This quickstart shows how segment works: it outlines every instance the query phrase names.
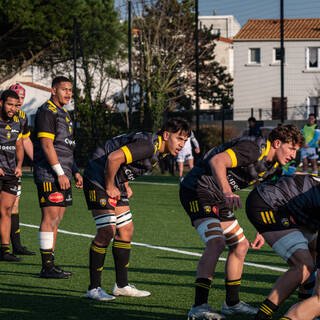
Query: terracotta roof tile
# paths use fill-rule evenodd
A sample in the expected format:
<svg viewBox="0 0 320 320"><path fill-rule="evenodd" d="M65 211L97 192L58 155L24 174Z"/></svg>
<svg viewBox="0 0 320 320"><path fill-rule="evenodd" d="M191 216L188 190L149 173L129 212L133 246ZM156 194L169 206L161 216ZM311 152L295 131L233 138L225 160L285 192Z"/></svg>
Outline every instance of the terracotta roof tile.
<svg viewBox="0 0 320 320"><path fill-rule="evenodd" d="M253 40L280 40L280 19L269 19L265 20L249 19L248 21L233 39L234 41ZM297 19L284 19L284 40L309 40L311 39L316 40L320 40L320 18L301 18Z"/></svg>

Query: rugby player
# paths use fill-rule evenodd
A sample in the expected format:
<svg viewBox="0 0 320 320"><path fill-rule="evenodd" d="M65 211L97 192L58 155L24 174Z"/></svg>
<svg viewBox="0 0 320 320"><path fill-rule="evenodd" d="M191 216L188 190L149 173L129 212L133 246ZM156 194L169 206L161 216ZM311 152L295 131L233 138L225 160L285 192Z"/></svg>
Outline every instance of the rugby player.
<svg viewBox="0 0 320 320"><path fill-rule="evenodd" d="M271 319L273 314L278 308L281 303L299 286L307 282L310 276L315 270L314 260L311 253L313 249L309 244L313 244L320 226L320 218L319 214L320 206L320 178L309 175L295 175L291 176L284 176L275 182L267 182L263 183L250 193L246 202L246 210L248 218L258 231L277 254L287 262L289 266L289 270L279 277L276 282L268 297L261 305L258 313L255 318L256 320ZM320 249L318 244L317 264L320 268Z"/></svg>
<svg viewBox="0 0 320 320"><path fill-rule="evenodd" d="M157 134L144 132L121 135L105 142L104 147L98 147L90 159L84 173L84 191L88 207L91 211L96 224L97 233L90 247L90 284L87 291L87 298L105 301L113 299L117 296L145 297L150 295L149 291L139 290L128 282L128 270L132 236L134 227L128 199L133 194L128 182L152 170L162 156L168 153L176 156L183 147L190 134L190 126L184 119L174 118L167 121ZM107 294L101 287L101 274L103 269L106 251L109 244L113 238L112 252L115 265L116 281L111 295Z"/></svg>
<svg viewBox="0 0 320 320"><path fill-rule="evenodd" d="M16 255L35 255L35 252L28 250L27 247L23 246L21 242L21 234L19 218L19 202L21 194L21 177L19 177L18 184L18 191L16 199L12 209L11 218L11 231L10 236L13 252ZM23 105L25 97L25 90L21 84L17 83L10 86L10 90L14 91L18 94L19 98L19 109L17 115L22 125L22 135L24 151L28 155L31 160L33 160L33 146L32 142L30 138L30 130L28 124L28 119L25 113L21 108Z"/></svg>
<svg viewBox="0 0 320 320"><path fill-rule="evenodd" d="M207 304L209 292L215 268L221 254L227 244L229 248L229 252L225 268L226 277L225 281L226 293L226 300L223 304L222 313L226 315L239 314L254 314L259 310L241 301L239 297L239 290L244 261L249 245L233 211L241 207L240 197L233 192L244 188L256 182L271 178L275 176L281 175L281 167L296 156L296 152L304 142L303 137L298 128L292 125L284 125L273 129L268 138L249 136L242 137L218 146L208 151L201 161L189 172L181 183L180 192L180 200L193 225L204 242L206 246L198 264L195 286L195 301L188 314L188 319L224 319L222 315L216 312ZM263 243L263 239L258 233L252 245L254 249L260 248Z"/></svg>
<svg viewBox="0 0 320 320"><path fill-rule="evenodd" d="M1 217L0 222L0 235L1 239L0 256L0 260L5 261L20 261L21 259L10 253L10 241L11 219L11 212L18 190L18 179L22 174L22 166L24 154L22 139L22 129L21 124L17 116L15 115L19 107L19 97L16 92L9 90L5 90L2 94L0 100L0 183L0 213Z"/></svg>
<svg viewBox="0 0 320 320"><path fill-rule="evenodd" d="M72 96L72 85L69 79L62 76L59 76L52 80L51 98L40 107L36 113L35 124L34 163L34 179L37 186L39 203L41 208L42 216L39 233L39 239L40 251L42 259L42 268L40 273L40 277L45 278L53 278L60 279L67 278L71 275L71 271L64 271L54 264L54 252L58 226L63 217L66 207L72 205L71 177L74 176L77 188L82 188L83 181L74 161L73 153L75 146L75 141L73 135L73 128L71 119L67 111L63 106L68 104Z"/></svg>
<svg viewBox="0 0 320 320"><path fill-rule="evenodd" d="M191 131L191 134L182 150L179 153L176 160L178 165L179 171L179 180L182 181L183 179L183 172L184 162L187 161L190 170L191 169L192 169L194 165L194 157L193 159L191 141L195 148L195 151L197 154L200 153L200 149L199 144L197 140L194 135L193 131Z"/></svg>

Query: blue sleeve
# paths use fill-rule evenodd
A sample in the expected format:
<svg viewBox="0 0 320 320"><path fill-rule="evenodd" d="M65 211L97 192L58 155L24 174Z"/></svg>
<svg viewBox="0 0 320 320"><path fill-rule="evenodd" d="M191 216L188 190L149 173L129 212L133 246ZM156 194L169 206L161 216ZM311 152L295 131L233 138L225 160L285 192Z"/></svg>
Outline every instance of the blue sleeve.
<svg viewBox="0 0 320 320"><path fill-rule="evenodd" d="M320 138L320 131L319 129L315 129L314 133L314 137L308 144L309 147L313 148L317 148L318 146L318 142Z"/></svg>

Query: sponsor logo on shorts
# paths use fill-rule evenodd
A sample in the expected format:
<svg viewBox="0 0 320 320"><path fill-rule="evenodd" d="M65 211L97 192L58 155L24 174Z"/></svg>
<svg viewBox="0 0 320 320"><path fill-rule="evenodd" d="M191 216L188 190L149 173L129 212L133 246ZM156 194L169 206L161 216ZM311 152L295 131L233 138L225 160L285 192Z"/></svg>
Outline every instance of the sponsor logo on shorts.
<svg viewBox="0 0 320 320"><path fill-rule="evenodd" d="M231 211L229 211L225 213L224 216L226 218L233 218L234 217L234 213Z"/></svg>
<svg viewBox="0 0 320 320"><path fill-rule="evenodd" d="M64 198L63 194L58 192L57 192L50 194L48 198L49 201L54 203L58 203L63 202Z"/></svg>
<svg viewBox="0 0 320 320"><path fill-rule="evenodd" d="M211 211L211 207L209 206L204 206L203 209L205 213L210 213Z"/></svg>
<svg viewBox="0 0 320 320"><path fill-rule="evenodd" d="M296 224L296 223L293 217L291 215L290 218L291 223Z"/></svg>
<svg viewBox="0 0 320 320"><path fill-rule="evenodd" d="M213 213L217 214L218 216L219 214L219 208L215 206L213 206L212 209Z"/></svg>
<svg viewBox="0 0 320 320"><path fill-rule="evenodd" d="M117 203L117 200L112 198L110 198L109 197L108 202L111 206L116 207Z"/></svg>
<svg viewBox="0 0 320 320"><path fill-rule="evenodd" d="M280 220L282 221L281 222L283 226L288 227L290 224L289 220L287 219L289 218L284 218Z"/></svg>
<svg viewBox="0 0 320 320"><path fill-rule="evenodd" d="M14 187L9 189L12 190L10 191L17 192L18 188L17 190L17 186Z"/></svg>
<svg viewBox="0 0 320 320"><path fill-rule="evenodd" d="M100 199L99 203L100 201L100 206L105 207L107 203L107 200L105 199Z"/></svg>
<svg viewBox="0 0 320 320"><path fill-rule="evenodd" d="M69 193L68 196L65 200L66 201L68 201L66 202L72 201L72 197Z"/></svg>

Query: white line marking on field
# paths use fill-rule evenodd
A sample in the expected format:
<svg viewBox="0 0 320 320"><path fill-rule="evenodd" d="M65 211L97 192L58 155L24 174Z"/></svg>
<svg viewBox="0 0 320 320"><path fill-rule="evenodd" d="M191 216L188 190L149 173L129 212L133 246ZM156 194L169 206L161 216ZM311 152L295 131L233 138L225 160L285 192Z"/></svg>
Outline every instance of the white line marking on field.
<svg viewBox="0 0 320 320"><path fill-rule="evenodd" d="M173 186L179 186L179 183L169 183L153 182L149 182L137 181L133 181L129 183L132 184L141 184L156 185Z"/></svg>
<svg viewBox="0 0 320 320"><path fill-rule="evenodd" d="M192 252L181 250L169 248L167 247L157 246L141 243L131 242L132 245L140 246L148 248L156 249L171 252L187 255L200 257L201 255L200 253ZM245 262L244 264L253 267L267 269L275 271L283 272L287 271L287 269L259 264L249 262ZM84 234L58 229L58 232L61 233L71 235L79 236L89 238L94 238L94 235L88 234ZM34 228L38 229L40 227L39 226L21 223L19 224L26 227ZM224 258L219 258L219 261L226 261L226 259Z"/></svg>

